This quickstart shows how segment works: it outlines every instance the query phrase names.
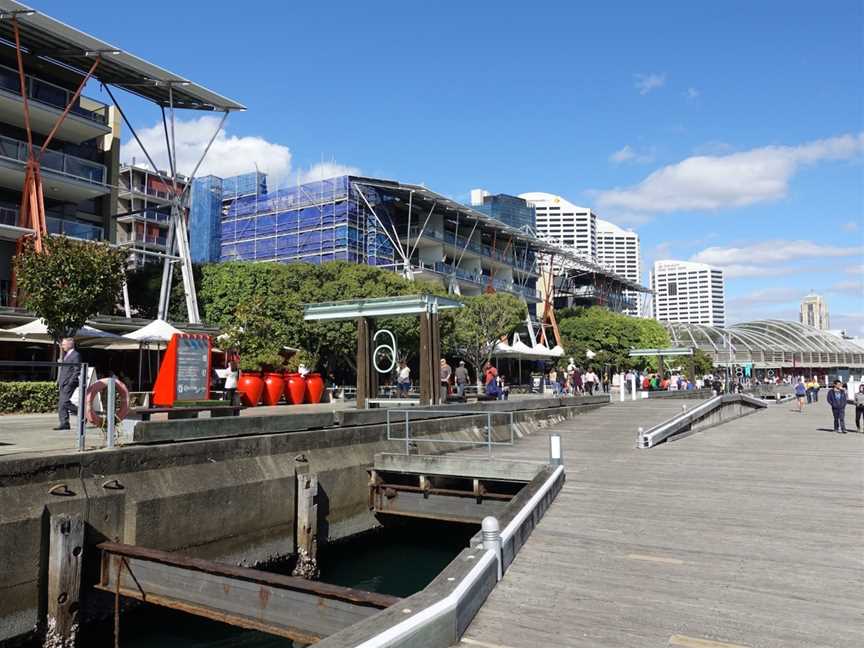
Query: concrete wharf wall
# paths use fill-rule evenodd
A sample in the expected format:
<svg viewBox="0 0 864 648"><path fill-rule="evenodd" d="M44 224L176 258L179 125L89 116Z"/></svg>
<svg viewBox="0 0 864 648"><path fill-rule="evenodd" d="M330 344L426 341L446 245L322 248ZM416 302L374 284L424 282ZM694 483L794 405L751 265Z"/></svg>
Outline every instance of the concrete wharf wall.
<svg viewBox="0 0 864 648"><path fill-rule="evenodd" d="M47 527L50 516L60 513L81 514L86 523L82 613L85 619L99 607L101 594L92 591L98 570L98 556L90 548L101 541L115 541L246 566L264 563L293 554L296 469L301 465L319 477L319 542L344 538L377 526L368 506L368 473L377 452L399 452L404 445L388 440L383 411L333 413L316 424L333 426L310 430L299 414L286 417L249 417L138 423L136 430L144 438L174 439L180 442L125 446L114 450L2 459L0 463L0 644L33 631L44 614L47 561ZM469 406L480 411L513 411L518 435L527 435L608 403L608 396L494 402ZM449 416L446 408L464 410L466 406L439 406L435 412L412 414L411 435L480 441L486 433L476 420ZM424 443L421 452L429 454L457 449L460 445ZM214 438L181 441L201 434L202 427ZM393 425L393 435L402 435L402 425ZM228 425L236 436L223 437Z"/></svg>

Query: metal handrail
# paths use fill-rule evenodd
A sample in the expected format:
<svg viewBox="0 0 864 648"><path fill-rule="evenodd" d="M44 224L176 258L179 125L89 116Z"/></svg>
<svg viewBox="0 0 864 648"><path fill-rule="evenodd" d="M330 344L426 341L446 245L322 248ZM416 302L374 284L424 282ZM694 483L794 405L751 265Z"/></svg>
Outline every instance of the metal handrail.
<svg viewBox="0 0 864 648"><path fill-rule="evenodd" d="M403 409L387 408L386 417L387 441L404 441L406 455L410 455L410 444L419 442L469 445L487 447L489 457L492 457L492 446L512 446L515 442L515 432L513 412L481 412L466 410L420 409ZM486 418L486 441L480 441L448 439L424 437L411 437L410 430L410 413L423 414L439 414L442 418L453 416L464 418L481 416ZM493 429L491 417L497 415L509 415L509 426L510 436L509 441L493 441L492 435ZM404 415L405 435L398 437L391 436L391 413Z"/></svg>
<svg viewBox="0 0 864 648"><path fill-rule="evenodd" d="M28 98L39 103L61 110L65 109L74 93L63 87L27 73L24 80ZM78 104L71 107L70 113L107 126L107 105L90 97L82 95L78 100ZM0 65L0 89L20 97L20 84L18 71L5 65ZM55 102L39 94L37 90L43 86L57 91L63 95L63 99ZM99 108L87 108L80 104L82 100L99 106ZM3 79L4 70L14 75Z"/></svg>
<svg viewBox="0 0 864 648"><path fill-rule="evenodd" d="M48 149L41 154L40 163L43 170L61 174L93 184L105 185L106 169L105 165L54 150ZM0 157L26 163L29 156L28 146L25 142L5 136L0 136Z"/></svg>

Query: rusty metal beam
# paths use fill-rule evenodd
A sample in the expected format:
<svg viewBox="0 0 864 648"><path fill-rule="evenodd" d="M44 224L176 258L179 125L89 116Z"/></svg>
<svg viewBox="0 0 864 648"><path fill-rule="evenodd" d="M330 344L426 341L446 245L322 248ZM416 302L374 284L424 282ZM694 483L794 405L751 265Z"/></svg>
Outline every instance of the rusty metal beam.
<svg viewBox="0 0 864 648"><path fill-rule="evenodd" d="M96 545L102 552L101 575L97 589L190 613L234 625L285 637L304 643L313 643L400 601L396 597L218 563L141 547L107 542Z"/></svg>

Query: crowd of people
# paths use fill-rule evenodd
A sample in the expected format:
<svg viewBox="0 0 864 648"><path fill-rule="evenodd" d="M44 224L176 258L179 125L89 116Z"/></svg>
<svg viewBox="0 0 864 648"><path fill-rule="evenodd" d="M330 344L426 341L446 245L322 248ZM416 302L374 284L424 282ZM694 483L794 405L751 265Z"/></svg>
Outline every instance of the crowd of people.
<svg viewBox="0 0 864 648"><path fill-rule="evenodd" d="M555 396L584 394L589 395L601 392L608 393L610 386L609 373L603 372L601 379L592 367L586 369L576 365L572 356L566 369L553 366L548 372L546 378Z"/></svg>
<svg viewBox="0 0 864 648"><path fill-rule="evenodd" d="M848 385L836 379L828 390L826 400L832 413L833 421L833 432L846 434L847 430L845 417L847 404L852 403L855 410L855 426L858 432L862 432L862 424L864 424L864 383L859 384L857 391L851 400L848 391ZM805 402L809 404L818 402L819 384L815 377L808 381L803 377L799 377L794 386L794 393L797 401L798 411L803 413Z"/></svg>

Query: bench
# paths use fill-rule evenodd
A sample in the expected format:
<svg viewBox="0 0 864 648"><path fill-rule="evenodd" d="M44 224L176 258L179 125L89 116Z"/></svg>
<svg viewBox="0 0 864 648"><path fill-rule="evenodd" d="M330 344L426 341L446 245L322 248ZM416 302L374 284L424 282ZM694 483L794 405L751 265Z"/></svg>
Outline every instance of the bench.
<svg viewBox="0 0 864 648"><path fill-rule="evenodd" d="M168 413L168 420L187 419L191 419L198 418L199 413L205 411L210 412L210 418L234 416L239 416L242 406L238 405L224 404L226 405L199 406L187 407L144 407L131 409L127 418L145 421L149 421L151 416L155 414Z"/></svg>

